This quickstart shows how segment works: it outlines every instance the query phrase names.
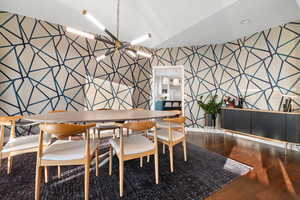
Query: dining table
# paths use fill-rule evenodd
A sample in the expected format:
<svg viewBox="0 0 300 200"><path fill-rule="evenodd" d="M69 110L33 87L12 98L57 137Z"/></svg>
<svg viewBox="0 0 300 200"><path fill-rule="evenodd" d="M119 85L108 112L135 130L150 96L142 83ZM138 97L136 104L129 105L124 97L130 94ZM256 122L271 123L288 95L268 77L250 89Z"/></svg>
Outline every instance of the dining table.
<svg viewBox="0 0 300 200"><path fill-rule="evenodd" d="M150 120L166 118L171 117L175 117L181 114L181 111L165 111L143 110L95 110L93 111L78 111L58 112L54 113L40 114L24 116L24 120L30 121L36 123L42 124L43 123L94 123L115 122L135 121L146 120ZM123 130L124 129L120 128L119 138L121 143L123 143ZM105 164L108 160L102 160L101 165ZM104 156L103 153L100 157Z"/></svg>
<svg viewBox="0 0 300 200"><path fill-rule="evenodd" d="M80 123L84 122L89 123L112 122L129 121L133 121L146 120L163 118L172 117L179 115L182 111L164 111L142 110L97 110L93 111L76 111L60 112L54 113L40 114L24 116L24 119L29 121L41 123Z"/></svg>

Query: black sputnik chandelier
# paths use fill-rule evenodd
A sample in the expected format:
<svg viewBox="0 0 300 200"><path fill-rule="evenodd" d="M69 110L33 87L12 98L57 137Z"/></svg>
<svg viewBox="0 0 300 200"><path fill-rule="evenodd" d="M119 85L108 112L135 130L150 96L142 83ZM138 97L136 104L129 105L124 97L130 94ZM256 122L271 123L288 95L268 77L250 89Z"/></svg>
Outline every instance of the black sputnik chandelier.
<svg viewBox="0 0 300 200"><path fill-rule="evenodd" d="M66 31L71 33L76 34L89 39L92 39L103 42L107 44L112 45L115 47L110 49L106 51L106 53L100 56L96 57L96 59L98 62L102 60L106 57L118 51L120 52L129 54L130 56L134 58L138 55L148 58L150 58L151 54L145 52L140 50L136 50L134 46L139 44L151 38L151 34L149 33L141 36L129 42L121 41L119 38L119 27L120 17L119 19L120 13L120 0L117 0L117 31L117 36L116 36L111 32L100 22L91 14L86 10L83 10L82 13L86 18L98 28L109 36L110 39L105 39L103 38L99 35L90 33L75 29L71 27L66 27Z"/></svg>

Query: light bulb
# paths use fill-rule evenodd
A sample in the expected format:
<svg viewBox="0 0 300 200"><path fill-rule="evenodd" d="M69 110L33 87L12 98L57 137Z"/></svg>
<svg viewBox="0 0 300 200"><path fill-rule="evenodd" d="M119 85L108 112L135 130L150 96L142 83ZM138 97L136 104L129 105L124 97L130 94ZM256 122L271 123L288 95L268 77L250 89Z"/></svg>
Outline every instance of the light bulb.
<svg viewBox="0 0 300 200"><path fill-rule="evenodd" d="M89 39L95 39L95 35L81 31L70 27L66 27L66 31L71 33L79 35L85 37Z"/></svg>
<svg viewBox="0 0 300 200"><path fill-rule="evenodd" d="M94 16L87 12L87 10L83 10L82 13L86 18L90 21L101 30L104 31L106 29L104 25L97 20Z"/></svg>
<svg viewBox="0 0 300 200"><path fill-rule="evenodd" d="M135 58L136 56L137 55L133 52L129 50L125 51L132 57Z"/></svg>
<svg viewBox="0 0 300 200"><path fill-rule="evenodd" d="M151 58L151 54L149 54L145 52L141 51L137 51L137 54L143 56L144 57Z"/></svg>
<svg viewBox="0 0 300 200"><path fill-rule="evenodd" d="M149 34L146 34L130 42L131 45L136 45L145 41L149 39L150 37L151 39L151 34L147 33Z"/></svg>
<svg viewBox="0 0 300 200"><path fill-rule="evenodd" d="M97 63L98 62L102 60L107 56L103 54L103 55L100 56L96 58Z"/></svg>

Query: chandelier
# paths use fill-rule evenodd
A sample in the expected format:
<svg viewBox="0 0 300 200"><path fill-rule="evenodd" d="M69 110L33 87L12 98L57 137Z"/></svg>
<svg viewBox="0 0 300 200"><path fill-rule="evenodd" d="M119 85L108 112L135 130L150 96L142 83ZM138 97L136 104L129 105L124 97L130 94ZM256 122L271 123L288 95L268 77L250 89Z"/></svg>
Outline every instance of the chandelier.
<svg viewBox="0 0 300 200"><path fill-rule="evenodd" d="M103 42L110 45L112 45L115 47L106 51L103 55L96 57L96 59L98 62L102 60L106 57L118 51L120 52L129 54L130 56L135 58L138 55L148 58L150 58L151 54L145 52L140 50L135 50L134 46L143 42L151 38L151 34L149 33L141 36L129 42L121 41L119 38L119 27L120 17L119 19L120 13L120 0L117 0L117 32L116 30L117 36L116 36L111 32L100 22L90 13L86 10L83 10L82 13L86 18L98 28L109 36L110 39L105 39L99 35L95 34L93 34L78 30L71 27L66 27L66 31L71 33L76 34L89 39L92 39Z"/></svg>

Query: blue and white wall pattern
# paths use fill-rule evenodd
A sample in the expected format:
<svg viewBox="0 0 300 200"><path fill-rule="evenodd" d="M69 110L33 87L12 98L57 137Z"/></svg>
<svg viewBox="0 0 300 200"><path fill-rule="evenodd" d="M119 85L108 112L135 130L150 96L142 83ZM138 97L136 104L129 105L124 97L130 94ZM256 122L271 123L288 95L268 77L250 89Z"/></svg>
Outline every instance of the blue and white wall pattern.
<svg viewBox="0 0 300 200"><path fill-rule="evenodd" d="M99 63L95 61L95 56L100 55L111 46L65 33L63 26L10 13L0 12L0 115L11 115L39 113L57 109L74 110L93 109L101 107L126 108L131 106L149 108L151 89L151 67L158 65L185 65L185 88L187 125L191 127L198 127L203 126L203 112L198 108L197 99L202 95L217 94L221 96L228 95L237 97L242 95L246 100L246 107L271 110L277 110L282 95L290 96L294 99L293 104L295 109L300 110L300 21L293 22L245 37L241 39L223 44L159 49L152 49L153 56L150 60L142 59L135 60L125 55L116 54ZM130 101L127 96L131 96Z"/></svg>
<svg viewBox="0 0 300 200"><path fill-rule="evenodd" d="M217 45L210 45L160 49L154 50L154 57L149 64L153 66L160 65L185 65L185 71L186 83L185 87L186 105L185 114L188 118L187 125L194 127L203 126L204 122L203 113L199 108L196 100L202 95L206 97L211 94L217 94L221 97L223 96L244 97L246 101L245 106L249 108L272 110L278 110L282 94L293 98L293 106L295 110L300 110L300 21L296 21L274 28L269 29L243 38L235 41Z"/></svg>
<svg viewBox="0 0 300 200"><path fill-rule="evenodd" d="M142 82L143 79L148 79L150 71L144 64L143 60L134 60L126 55L115 54L98 63L96 61L95 56L100 55L112 46L92 40L88 40L78 36L66 33L63 26L53 24L43 21L0 11L0 115L21 115L47 112L51 110L61 109L66 110L83 110L84 108L91 109L102 107L126 108L127 107L148 107L148 98L143 89L145 86ZM107 85L104 89L93 79L100 79L111 84L111 88ZM94 98L86 98L86 94L90 94L89 90L93 90L96 95ZM123 101L129 97L133 97L129 102ZM134 95L137 91L141 92L144 95ZM128 86L125 89L122 85Z"/></svg>

